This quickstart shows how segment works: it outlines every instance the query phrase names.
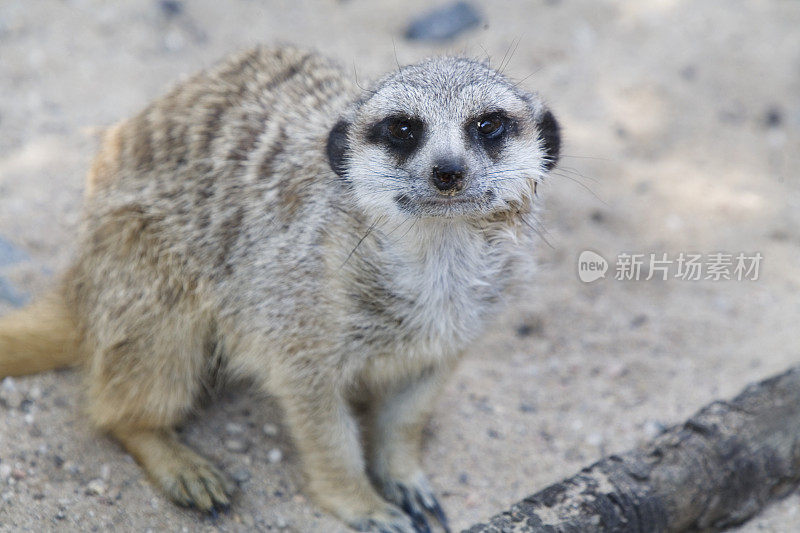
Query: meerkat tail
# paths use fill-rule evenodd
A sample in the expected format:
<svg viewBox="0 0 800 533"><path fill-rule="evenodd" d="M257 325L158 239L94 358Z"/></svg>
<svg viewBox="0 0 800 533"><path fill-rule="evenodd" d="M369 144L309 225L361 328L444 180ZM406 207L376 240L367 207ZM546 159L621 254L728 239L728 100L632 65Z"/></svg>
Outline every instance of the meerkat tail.
<svg viewBox="0 0 800 533"><path fill-rule="evenodd" d="M58 292L54 292L26 307L0 318L0 377L25 375L72 365L78 362L79 355L77 330L62 297Z"/></svg>

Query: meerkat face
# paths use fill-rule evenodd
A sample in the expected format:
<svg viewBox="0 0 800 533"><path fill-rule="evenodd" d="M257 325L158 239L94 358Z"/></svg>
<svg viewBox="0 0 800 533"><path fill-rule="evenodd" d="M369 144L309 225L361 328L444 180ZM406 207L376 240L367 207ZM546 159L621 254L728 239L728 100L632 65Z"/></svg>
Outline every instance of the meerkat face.
<svg viewBox="0 0 800 533"><path fill-rule="evenodd" d="M331 168L349 184L360 207L371 213L384 216L449 217L482 218L501 211L519 210L531 202L536 185L557 162L560 146L559 126L554 117L538 97L521 90L496 71L479 62L462 58L437 58L403 68L379 81L373 90L349 109L331 131L327 147Z"/></svg>

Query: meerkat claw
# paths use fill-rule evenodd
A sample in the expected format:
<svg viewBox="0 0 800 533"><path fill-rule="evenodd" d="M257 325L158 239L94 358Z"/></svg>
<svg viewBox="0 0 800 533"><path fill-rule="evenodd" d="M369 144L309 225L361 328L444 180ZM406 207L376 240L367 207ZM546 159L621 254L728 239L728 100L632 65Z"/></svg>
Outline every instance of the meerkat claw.
<svg viewBox="0 0 800 533"><path fill-rule="evenodd" d="M410 491L405 486L399 485L399 490L402 495L401 507L411 518L418 533L430 533L431 529L426 517L422 508L415 503L414 500L421 501L416 495L412 498Z"/></svg>
<svg viewBox="0 0 800 533"><path fill-rule="evenodd" d="M428 505L422 498L418 496L420 500L421 505L435 517L446 533L451 533L447 517L443 509L437 499L433 495L432 500Z"/></svg>

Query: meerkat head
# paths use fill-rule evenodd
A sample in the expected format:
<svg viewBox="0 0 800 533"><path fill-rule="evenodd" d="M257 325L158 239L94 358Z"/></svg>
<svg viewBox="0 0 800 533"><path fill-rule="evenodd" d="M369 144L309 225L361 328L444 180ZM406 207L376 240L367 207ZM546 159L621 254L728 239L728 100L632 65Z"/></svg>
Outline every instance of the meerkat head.
<svg viewBox="0 0 800 533"><path fill-rule="evenodd" d="M553 115L538 97L522 90L485 64L465 58L442 57L405 67L385 77L346 111L329 135L327 149L331 167L350 187L359 206L368 212L385 216L448 217L484 218L502 212L517 212L530 206L535 186L558 161L560 146L559 126Z"/></svg>

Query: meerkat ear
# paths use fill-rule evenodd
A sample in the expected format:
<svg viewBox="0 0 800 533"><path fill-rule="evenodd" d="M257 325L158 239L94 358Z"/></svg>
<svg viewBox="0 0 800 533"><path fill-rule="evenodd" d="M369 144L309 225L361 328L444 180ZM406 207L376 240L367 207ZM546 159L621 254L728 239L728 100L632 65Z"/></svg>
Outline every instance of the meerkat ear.
<svg viewBox="0 0 800 533"><path fill-rule="evenodd" d="M560 125L552 113L549 109L545 109L537 121L537 124L539 129L543 147L546 155L545 166L547 171L552 170L558 162L560 156L561 140Z"/></svg>
<svg viewBox="0 0 800 533"><path fill-rule="evenodd" d="M329 134L327 144L327 153L330 166L334 172L341 177L345 177L345 159L348 147L348 132L350 124L344 120L340 120L334 126Z"/></svg>

